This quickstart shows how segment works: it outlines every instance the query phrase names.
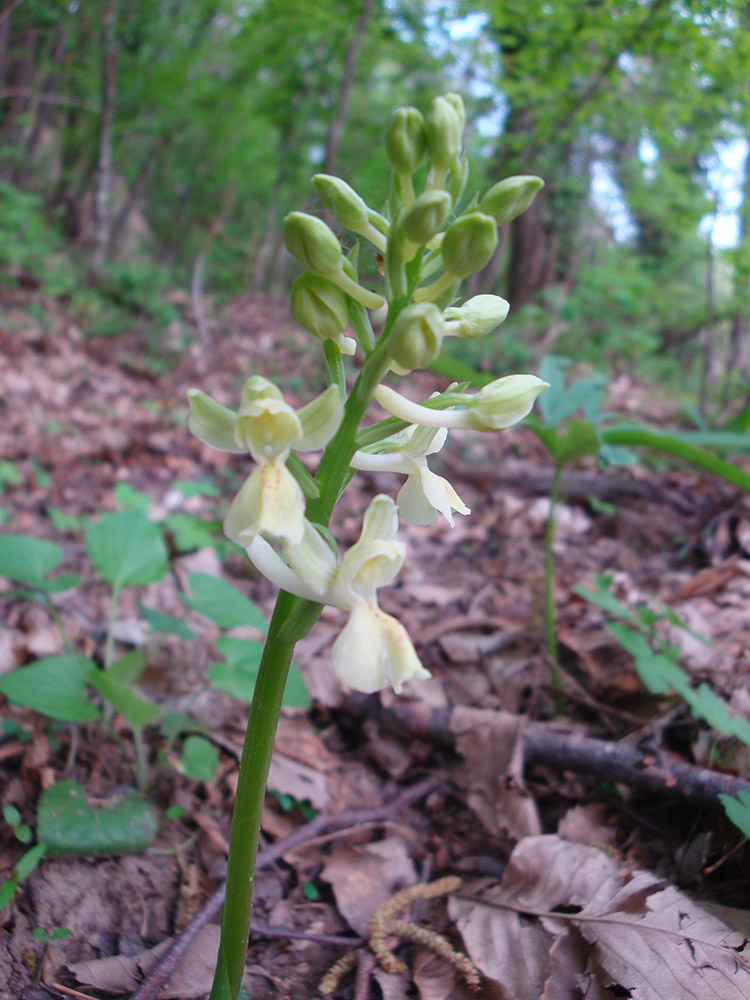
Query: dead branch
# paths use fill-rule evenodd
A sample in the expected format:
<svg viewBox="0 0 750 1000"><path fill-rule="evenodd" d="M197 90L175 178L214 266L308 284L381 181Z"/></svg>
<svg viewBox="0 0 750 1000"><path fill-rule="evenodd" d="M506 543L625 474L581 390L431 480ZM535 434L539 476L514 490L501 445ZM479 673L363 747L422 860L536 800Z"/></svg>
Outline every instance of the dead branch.
<svg viewBox="0 0 750 1000"><path fill-rule="evenodd" d="M674 760L664 752L645 750L620 742L612 742L560 731L549 724L527 721L523 729L523 751L526 764L541 764L560 772L568 771L626 785L641 794L677 799L714 809L721 809L719 794L735 796L742 791L750 793L750 780ZM375 718L380 725L410 739L419 738L453 749L454 739L450 724L451 708L432 708L421 703L404 703L384 709L377 696L352 695L347 699L346 709L359 718Z"/></svg>

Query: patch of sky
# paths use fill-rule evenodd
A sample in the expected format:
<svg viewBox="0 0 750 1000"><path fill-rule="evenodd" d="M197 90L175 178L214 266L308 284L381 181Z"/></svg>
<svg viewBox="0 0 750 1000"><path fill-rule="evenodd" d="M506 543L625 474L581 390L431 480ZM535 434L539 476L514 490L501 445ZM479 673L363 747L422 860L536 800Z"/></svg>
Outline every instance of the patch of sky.
<svg viewBox="0 0 750 1000"><path fill-rule="evenodd" d="M627 243L635 237L636 230L620 187L613 174L610 164L603 160L595 160L591 167L591 186L590 193L591 203L611 228L615 240L619 243Z"/></svg>
<svg viewBox="0 0 750 1000"><path fill-rule="evenodd" d="M714 152L704 163L707 173L708 181L716 209L701 221L700 230L708 236L715 247L724 248L735 246L739 238L739 223L738 210L742 202L741 190L747 160L750 155L750 146L746 139L737 138L716 144Z"/></svg>

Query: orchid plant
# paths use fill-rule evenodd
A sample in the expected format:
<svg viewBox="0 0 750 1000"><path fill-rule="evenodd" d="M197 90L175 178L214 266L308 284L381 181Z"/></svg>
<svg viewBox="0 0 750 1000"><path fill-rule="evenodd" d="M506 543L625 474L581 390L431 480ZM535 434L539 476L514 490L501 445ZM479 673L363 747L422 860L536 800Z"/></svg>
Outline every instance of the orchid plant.
<svg viewBox="0 0 750 1000"><path fill-rule="evenodd" d="M337 677L352 689L370 693L391 684L398 693L407 681L429 678L404 626L378 606L378 590L393 581L405 560L405 544L396 538L400 518L420 525L471 513L449 482L429 469L427 459L441 449L453 428L493 432L524 419L547 384L531 374L501 377L474 394L455 384L419 403L383 383L393 373L402 378L434 361L446 336L472 338L489 334L507 316L508 302L496 295L479 295L460 305L455 302L460 281L483 268L496 250L499 228L528 208L544 182L533 176L508 177L462 207L469 166L461 146L466 117L461 96L450 93L435 98L426 117L413 107L398 108L387 129L384 143L393 170L384 212L372 210L348 183L320 173L312 181L325 207L339 226L362 237L381 255L385 280L384 296L359 284L357 242L346 256L338 237L319 217L294 211L284 219L285 246L305 269L291 287L293 317L323 346L329 387L299 411L286 402L279 388L258 373L246 379L236 412L197 389L190 390L189 428L206 444L235 453L249 453L256 466L228 508L224 532L244 549L256 569L279 588L256 684L242 756L232 827L218 961L211 1000L236 1000L240 989L249 934L253 882L263 800L283 691L295 644L309 632L327 603L349 614L330 654ZM374 497L365 511L359 540L341 553L328 526L337 501L357 470L378 470L405 477L396 501L383 493ZM362 422L374 398L390 416L363 429ZM367 310L388 309L382 330L376 338ZM313 476L297 453L323 451ZM359 372L348 390L343 355L353 358Z"/></svg>

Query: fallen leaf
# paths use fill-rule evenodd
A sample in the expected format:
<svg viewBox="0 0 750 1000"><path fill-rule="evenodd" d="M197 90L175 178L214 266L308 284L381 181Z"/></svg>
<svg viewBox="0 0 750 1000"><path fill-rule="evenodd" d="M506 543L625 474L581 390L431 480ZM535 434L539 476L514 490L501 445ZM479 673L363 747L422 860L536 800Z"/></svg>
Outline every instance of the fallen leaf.
<svg viewBox="0 0 750 1000"><path fill-rule="evenodd" d="M580 996L585 976L594 977L599 996L607 997L610 985L615 985L635 1000L744 1000L750 993L750 964L742 953L749 939L673 887L668 887L647 871L622 871L615 858L603 851L548 835L524 839L514 850L501 885L485 886L473 900L452 897L448 909L461 931L467 950L480 970L518 1000L566 1000Z"/></svg>
<svg viewBox="0 0 750 1000"><path fill-rule="evenodd" d="M468 789L468 804L477 814L487 829L495 836L508 834L516 838L538 835L541 831L541 825L534 801L526 791L523 781L522 731L524 722L523 717L500 711L459 707L452 712L450 727L456 738L456 749L464 759L464 764L457 770L456 780Z"/></svg>

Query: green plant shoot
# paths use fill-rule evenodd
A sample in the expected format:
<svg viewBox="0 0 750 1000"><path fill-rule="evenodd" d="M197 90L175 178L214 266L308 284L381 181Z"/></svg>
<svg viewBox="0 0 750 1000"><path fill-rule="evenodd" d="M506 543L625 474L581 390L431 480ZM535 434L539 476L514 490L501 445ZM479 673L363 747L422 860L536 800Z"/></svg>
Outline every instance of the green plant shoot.
<svg viewBox="0 0 750 1000"><path fill-rule="evenodd" d="M406 682L429 677L403 625L378 606L378 590L395 579L405 559L405 544L396 538L400 519L422 525L471 513L449 482L429 469L428 458L442 448L451 429L495 432L523 420L548 383L533 375L505 375L471 394L455 384L427 400L412 400L407 376L434 363L447 337L477 338L491 333L507 316L508 302L496 295L479 295L462 304L456 300L460 281L485 267L498 245L497 229L528 208L543 184L539 177L511 177L491 187L479 201L461 202L469 168L462 146L465 118L463 100L454 93L435 98L425 119L416 108L398 108L386 130L386 149L392 170L383 213L371 208L346 182L320 173L312 179L320 198L339 226L362 237L383 258L384 294L359 278L358 265L373 255L354 241L347 256L337 235L318 217L294 211L284 221L286 247L305 269L291 287L292 312L299 323L322 347L329 388L300 408L292 407L279 388L260 373L248 373L237 408L232 410L196 388L190 391L189 429L207 445L251 457L255 467L228 508L223 530L280 591L259 662L236 794L219 953L211 1000L236 1000L240 991L248 939L261 810L280 707L295 644L312 628L326 603L349 616L331 650L332 667L344 685L369 693L391 684L398 693ZM359 541L341 552L328 526L336 503L357 469L390 473L402 480L396 500L384 493L373 497L364 513ZM389 417L362 431L362 422L374 397ZM387 309L381 333L375 337L368 311ZM298 455L323 451L313 476ZM405 378L401 392L386 384L392 374ZM356 370L352 383L343 360L350 359ZM228 665L235 652L223 649Z"/></svg>

